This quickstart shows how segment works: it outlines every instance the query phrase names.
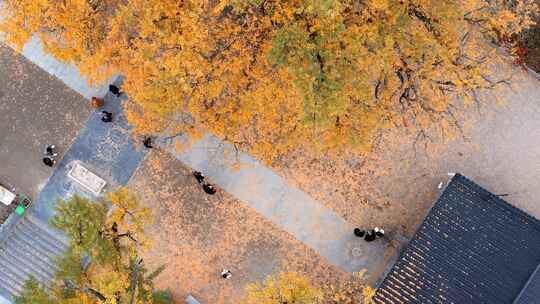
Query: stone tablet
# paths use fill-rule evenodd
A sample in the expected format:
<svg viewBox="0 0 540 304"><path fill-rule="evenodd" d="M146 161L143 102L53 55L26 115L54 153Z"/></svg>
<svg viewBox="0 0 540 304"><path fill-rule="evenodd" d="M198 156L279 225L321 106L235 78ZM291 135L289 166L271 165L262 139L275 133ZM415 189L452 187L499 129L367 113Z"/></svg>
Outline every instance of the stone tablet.
<svg viewBox="0 0 540 304"><path fill-rule="evenodd" d="M76 163L68 173L68 176L74 180L85 188L90 191L95 195L98 196L106 185L106 181L101 178L84 167L80 164Z"/></svg>
<svg viewBox="0 0 540 304"><path fill-rule="evenodd" d="M0 187L0 202L4 204L9 206L14 199L15 199L16 195L5 188L1 186Z"/></svg>

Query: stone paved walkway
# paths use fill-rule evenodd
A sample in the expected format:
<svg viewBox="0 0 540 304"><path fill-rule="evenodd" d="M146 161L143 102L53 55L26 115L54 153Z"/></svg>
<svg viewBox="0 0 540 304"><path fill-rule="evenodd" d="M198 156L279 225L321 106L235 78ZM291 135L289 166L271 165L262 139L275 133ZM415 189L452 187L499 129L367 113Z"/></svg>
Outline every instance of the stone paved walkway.
<svg viewBox="0 0 540 304"><path fill-rule="evenodd" d="M289 186L284 179L245 153L239 154L241 166L239 170L231 168L235 160L234 149L232 145L223 142L211 135L207 135L188 149L177 153L174 140L165 141L160 144L186 165L204 173L212 183L216 184L260 213L278 227L290 233L297 239L315 250L332 263L350 272L355 272L365 268L371 273L383 264L384 245L380 242L367 243L353 236L352 232L355 228L334 212L313 199L299 189Z"/></svg>
<svg viewBox="0 0 540 304"><path fill-rule="evenodd" d="M44 52L42 44L38 37L34 37L27 43L26 43L22 51L22 55L35 64L52 75L54 75L68 86L89 100L93 96L104 96L108 90L107 86L90 86L87 78L81 75L77 67L70 64L64 64L52 56ZM109 82L113 82L114 78Z"/></svg>
<svg viewBox="0 0 540 304"><path fill-rule="evenodd" d="M68 147L59 163L55 166L52 174L47 180L42 190L34 201L25 218L32 217L36 222L45 227L49 219L54 213L56 204L59 198L67 199L75 193L89 197L95 198L93 194L68 177L67 173L75 163L79 163L106 181L107 185L102 193L120 186L126 185L146 154L146 150L137 150L133 141L128 123L123 111L122 103L126 98L116 98L109 93L105 97L105 105L103 109L113 113L113 123L102 123L100 113L92 112L87 120L88 111L81 111L83 129L79 130L78 134L70 146L65 143L58 147L64 150L64 144ZM0 246L5 256L17 256L12 245L15 240L25 239L28 245L27 252L38 252L39 242L36 238L41 237L41 232L22 236L22 231L15 227L25 221L13 212L8 219L0 228ZM24 273L11 274L22 280L45 266L36 266L32 263L40 259L32 256L28 260ZM71 77L77 77L78 73L74 73L69 67L57 66L58 61L50 60L43 67L54 70L51 74L55 71L68 71L62 76ZM80 86L72 89L79 89L78 93L92 95L107 92L107 87L95 88ZM49 228L48 233L59 239L64 239L63 233ZM0 289L0 304L9 302L10 294L2 293ZM75 80L65 84L75 85L83 83L81 79ZM36 153L30 149L26 153L39 157L43 151ZM46 58L46 56L35 56L34 58ZM33 164L41 164L34 160ZM11 295L15 292L13 288Z"/></svg>
<svg viewBox="0 0 540 304"><path fill-rule="evenodd" d="M190 167L202 171L216 184L262 214L277 226L287 231L335 264L349 271L355 271L365 267L371 270L381 263L384 249L381 244L367 245L352 237L351 232L353 227L335 213L320 204L298 189L289 186L282 178L247 155L241 153L240 158L243 165L239 170L232 170L230 156L234 150L226 143L221 142L210 134L187 150L177 154L173 140L160 142L162 146ZM494 125L513 131L496 139L497 143L509 142L499 147L493 145L493 137L487 142L479 141L490 152L486 155L501 155L494 164L495 158L484 158L479 164L488 165L488 169L481 170L483 176L495 177L508 176L514 181L521 180L519 172L534 172L528 176L538 176L538 150L529 148L530 137L525 137L526 134L538 135L538 128L528 128L531 123L524 127L523 114L515 107L516 112L510 118L491 120ZM65 65L44 55L34 40L25 49L24 55L50 73L56 75L70 87L87 97L93 95L96 91L81 84L86 81L73 66ZM528 82L523 83L525 87L517 88L519 93L506 92L504 96L508 99L531 101L538 101L538 83ZM532 189L537 183L528 177L527 182L521 181L519 187L496 187L503 191L519 191L530 204L534 199ZM525 118L527 122L537 121L537 111L533 111ZM473 172L466 172L480 168L456 168L472 177L477 177ZM121 163L123 153L119 152L110 158ZM121 182L124 178L117 176L112 169L109 176ZM534 213L538 206L522 206ZM82 145L87 149L92 147L93 142L89 141ZM453 168L445 161L444 173ZM504 164L510 167L500 171L497 166ZM359 257L352 256L352 252L357 246ZM52 185L53 190L63 186L60 180L57 185ZM489 133L493 126L488 127L479 133ZM91 155L92 151L85 151L80 155ZM64 166L71 160L68 156L64 162ZM516 174L507 174L511 168ZM40 210L43 214L47 216L46 210ZM99 166L100 161L96 160L95 165ZM492 172L492 176L486 173Z"/></svg>
<svg viewBox="0 0 540 304"><path fill-rule="evenodd" d="M58 198L69 198L74 192L91 197L91 193L67 177L67 173L75 161L79 162L88 169L97 174L108 182L108 188L126 184L144 157L145 150L137 151L131 137L128 124L121 105L123 100L108 94L108 85L98 86L90 86L87 78L81 75L77 67L71 64L66 64L45 53L38 37L33 37L23 48L22 55L45 71L61 80L64 84L87 99L96 96L105 98L105 107L101 109L114 113L114 123L106 124L100 121L100 113L93 112L69 149L65 153L34 203L31 209L32 215L46 223L54 211L54 206ZM118 79L118 75L109 80L110 84Z"/></svg>
<svg viewBox="0 0 540 304"><path fill-rule="evenodd" d="M146 150L136 150L126 118L122 110L121 101L109 94L105 97L106 105L103 109L114 114L114 119L112 123L102 123L100 113L92 113L84 128L80 132L72 145L58 164L53 174L48 181L31 210L34 216L45 222L54 212L57 198L70 198L75 192L92 198L93 194L66 175L76 161L102 178L107 182L107 187L101 192L103 193L118 186L126 185L132 175L135 171L146 154Z"/></svg>
<svg viewBox="0 0 540 304"><path fill-rule="evenodd" d="M203 171L214 183L252 207L280 228L286 230L302 242L315 250L332 263L351 272L362 270L375 271L383 264L384 246L380 242L366 243L352 235L353 227L331 210L323 206L298 189L290 186L280 177L269 169L263 166L246 154L241 154L241 162L245 167L237 171L233 169L224 151L228 149L233 151L229 144L220 141L209 134L190 149L178 154L173 144L169 147L166 142L163 143L170 152L187 165L195 169ZM40 218L48 218L51 214L50 197L57 195L64 196L72 191L72 186L63 179L70 162L83 158L91 158L98 146L85 134L89 131L88 124L73 147L74 151L80 151L79 155L67 154L36 204L35 211ZM93 88L83 85L86 81L74 66L65 64L44 53L38 40L34 38L24 48L23 55L51 74L55 75L69 87L86 97L103 92L104 88ZM110 158L120 163L129 159L122 159L120 155ZM114 140L125 141L125 134L116 136ZM129 167L136 168L136 159ZM96 168L101 170L99 162L95 162ZM88 122L91 125L95 117ZM90 126L92 131L95 126Z"/></svg>

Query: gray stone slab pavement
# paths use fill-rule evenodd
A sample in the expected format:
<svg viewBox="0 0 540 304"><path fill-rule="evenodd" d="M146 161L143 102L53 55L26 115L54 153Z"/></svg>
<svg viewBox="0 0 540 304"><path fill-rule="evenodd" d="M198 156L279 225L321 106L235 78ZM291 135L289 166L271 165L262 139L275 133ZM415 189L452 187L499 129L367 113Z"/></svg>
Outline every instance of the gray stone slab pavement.
<svg viewBox="0 0 540 304"><path fill-rule="evenodd" d="M44 222L48 222L49 218L54 215L58 198L67 199L75 193L95 199L96 196L68 176L69 170L78 163L107 182L105 189L101 194L109 190L114 190L117 186L125 186L147 153L147 149L136 149L136 145L131 135L127 119L122 110L122 101L107 93L105 100L105 105L102 109L114 113L112 124L101 122L101 115L96 112L92 113L74 141L55 168L55 171L48 181L30 210L34 216Z"/></svg>
<svg viewBox="0 0 540 304"><path fill-rule="evenodd" d="M85 81L74 67L62 63L49 56L42 56L42 49L34 49L26 53L32 60L36 60L44 71L24 59L4 45L0 45L0 67L4 68L0 80L4 80L0 85L0 112L3 117L0 122L0 177L5 176L6 183L15 187L18 192L30 194L37 199L28 212L46 224L54 210L57 198L69 196L76 187L67 177L65 170L70 162L81 161L93 168L100 168L113 185L125 185L130 177L144 157L146 151L136 151L130 133L126 118L122 113L121 101L114 98L108 93L105 109L115 114L113 124L104 124L97 113L90 114L89 102L82 97L105 96L108 87L94 88L84 85ZM56 144L59 149L61 160L49 179L53 170L41 164L44 148L49 144ZM6 237L21 217L12 213L10 219L0 227L1 237ZM12 302L0 294L0 304ZM50 230L51 235L62 237L61 233ZM73 143L73 138L80 129L82 130ZM56 94L54 99L48 94ZM70 97L76 101L71 104ZM58 77L63 83L51 75Z"/></svg>
<svg viewBox="0 0 540 304"><path fill-rule="evenodd" d="M76 66L72 64L66 64L58 60L51 55L44 52L40 39L34 36L30 41L25 44L22 51L22 55L41 68L62 81L69 87L80 94L87 99L89 99L94 96L101 97L107 93L108 87L106 86L94 86L90 85L87 78L81 74ZM112 79L117 78L115 75Z"/></svg>
<svg viewBox="0 0 540 304"><path fill-rule="evenodd" d="M355 228L334 212L313 199L300 189L291 186L281 177L245 153L239 153L241 166L240 170L232 169L235 158L234 149L232 145L221 141L212 135L207 135L190 148L177 153L175 140L184 140L180 138L166 140L159 144L188 166L204 173L210 181L242 201L270 220L278 227L288 232L306 245L312 248L335 265L351 272L359 271L365 268L370 273L378 272L384 261L385 245L380 241L369 243L355 237L352 232Z"/></svg>

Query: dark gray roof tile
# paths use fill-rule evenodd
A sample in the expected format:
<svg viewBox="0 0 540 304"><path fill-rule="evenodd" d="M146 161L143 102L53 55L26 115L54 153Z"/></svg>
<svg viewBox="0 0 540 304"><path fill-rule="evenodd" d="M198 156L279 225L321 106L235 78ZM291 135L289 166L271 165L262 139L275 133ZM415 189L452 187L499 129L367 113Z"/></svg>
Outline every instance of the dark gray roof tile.
<svg viewBox="0 0 540 304"><path fill-rule="evenodd" d="M515 304L540 304L540 264L536 270L531 276L529 280L514 303Z"/></svg>
<svg viewBox="0 0 540 304"><path fill-rule="evenodd" d="M423 303L490 304L512 304L540 263L540 221L504 201L458 173L446 188L428 214L413 238L379 288L374 298L374 303L381 304ZM531 280L530 287L535 293L522 293L525 302L520 302L515 304L540 304L526 299L529 294L539 301L540 295L540 273L536 281Z"/></svg>

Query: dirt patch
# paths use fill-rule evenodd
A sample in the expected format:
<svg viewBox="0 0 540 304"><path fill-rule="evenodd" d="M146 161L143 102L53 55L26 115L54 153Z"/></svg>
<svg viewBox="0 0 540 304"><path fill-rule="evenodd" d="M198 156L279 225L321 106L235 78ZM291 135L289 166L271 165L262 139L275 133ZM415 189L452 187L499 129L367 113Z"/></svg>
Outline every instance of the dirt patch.
<svg viewBox="0 0 540 304"><path fill-rule="evenodd" d="M149 238L153 240L152 249L145 253L144 258L151 268L164 264L168 267L157 279L157 287L170 289L179 303L188 294L192 294L203 303L236 303L244 294L244 288L246 284L264 279L268 275L284 270L297 271L306 275L316 284L330 283L347 279L349 275L330 264L311 249L303 245L286 232L279 229L254 211L220 190L213 197L205 194L193 177L190 170L166 153L154 151L145 161L130 182L130 188L137 192L155 212L155 224L148 230ZM230 280L225 280L220 277L220 273L223 268L231 269L233 276Z"/></svg>

